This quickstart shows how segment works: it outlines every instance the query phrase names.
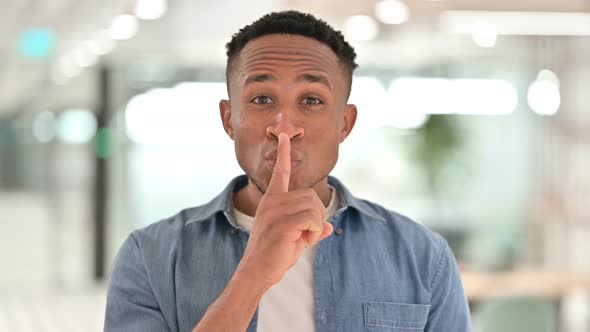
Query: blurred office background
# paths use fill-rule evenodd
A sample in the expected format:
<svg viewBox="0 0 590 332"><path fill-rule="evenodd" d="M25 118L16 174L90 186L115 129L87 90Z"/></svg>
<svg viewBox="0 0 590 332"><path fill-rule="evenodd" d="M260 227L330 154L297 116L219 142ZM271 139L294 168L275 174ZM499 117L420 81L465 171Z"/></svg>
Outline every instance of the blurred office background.
<svg viewBox="0 0 590 332"><path fill-rule="evenodd" d="M185 207L203 204L220 191L232 177L242 172L235 161L232 142L225 136L218 113L218 100L226 96L224 80L225 44L237 29L270 11L295 8L315 14L342 31L357 50L360 67L355 74L351 102L358 104L359 116L355 130L341 147L340 161L333 172L358 195L410 216L447 237L461 268L476 331L537 331L590 332L590 3L586 0L394 0L314 1L310 0L210 1L178 0L3 0L1 6L0 39L0 331L71 331L102 330L106 285L113 257L129 232L171 215Z"/></svg>

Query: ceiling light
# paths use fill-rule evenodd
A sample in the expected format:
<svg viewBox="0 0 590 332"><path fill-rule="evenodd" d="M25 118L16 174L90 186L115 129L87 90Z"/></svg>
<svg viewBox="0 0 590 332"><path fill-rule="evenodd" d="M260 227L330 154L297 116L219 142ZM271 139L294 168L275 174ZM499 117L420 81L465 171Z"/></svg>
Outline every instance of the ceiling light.
<svg viewBox="0 0 590 332"><path fill-rule="evenodd" d="M136 17L132 15L125 14L114 17L111 22L110 29L110 34L113 39L118 40L124 40L132 38L137 32L138 28L138 22Z"/></svg>
<svg viewBox="0 0 590 332"><path fill-rule="evenodd" d="M382 22L386 24L400 24L404 23L408 20L409 16L409 12L408 8L406 4L400 1L396 0L385 0L377 3L375 7L375 14L378 19Z"/></svg>
<svg viewBox="0 0 590 332"><path fill-rule="evenodd" d="M152 20L157 19L163 16L166 11L167 7L166 0L137 0L135 7L135 13L138 18L145 20Z"/></svg>
<svg viewBox="0 0 590 332"><path fill-rule="evenodd" d="M349 39L354 40L363 41L367 41L376 38L378 31L378 27L377 23L373 17L365 15L356 15L348 18L345 23L345 32Z"/></svg>
<svg viewBox="0 0 590 332"><path fill-rule="evenodd" d="M544 80L549 81L557 85L559 85L559 79L555 73L550 70L546 69L542 69L537 75L537 80Z"/></svg>
<svg viewBox="0 0 590 332"><path fill-rule="evenodd" d="M88 45L91 52L97 55L105 55L113 51L115 46L115 42L112 38L109 30L104 29L99 31L95 33L89 41Z"/></svg>
<svg viewBox="0 0 590 332"><path fill-rule="evenodd" d="M559 88L559 81L556 75L552 72L548 70L543 70L538 73L536 81L532 82L527 92L527 98L528 104L532 111L538 114L545 115L553 115L558 111L561 103L561 98Z"/></svg>
<svg viewBox="0 0 590 332"><path fill-rule="evenodd" d="M59 137L63 142L73 144L84 144L90 142L96 133L97 127L97 121L94 113L89 110L83 109L72 109L62 112L59 116L57 124L57 133Z"/></svg>
<svg viewBox="0 0 590 332"><path fill-rule="evenodd" d="M90 50L89 42L84 42L79 45L73 53L72 57L76 65L80 67L89 67L95 64L98 60L98 56Z"/></svg>
<svg viewBox="0 0 590 332"><path fill-rule="evenodd" d="M58 71L60 76L67 79L72 78L76 76L80 73L80 67L78 67L75 63L75 62L71 57L66 55L66 56L61 57L57 65Z"/></svg>
<svg viewBox="0 0 590 332"><path fill-rule="evenodd" d="M485 48L490 48L496 45L497 35L496 27L491 23L483 21L475 22L472 28L472 37L475 43L479 46Z"/></svg>
<svg viewBox="0 0 590 332"><path fill-rule="evenodd" d="M51 141L55 135L55 117L52 112L45 111L38 114L35 118L32 125L33 135L39 142L43 143L47 143Z"/></svg>

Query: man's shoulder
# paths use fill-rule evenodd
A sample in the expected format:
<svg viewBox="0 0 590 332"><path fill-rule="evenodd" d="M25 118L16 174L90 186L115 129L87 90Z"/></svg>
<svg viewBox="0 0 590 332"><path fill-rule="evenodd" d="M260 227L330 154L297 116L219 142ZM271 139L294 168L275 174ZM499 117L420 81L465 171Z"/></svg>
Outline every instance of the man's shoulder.
<svg viewBox="0 0 590 332"><path fill-rule="evenodd" d="M384 207L382 205L369 200L359 198L352 194L346 186L335 177L329 177L329 183L339 191L340 195L340 200L342 204L357 211L359 217L364 221L368 221L368 226L375 231L375 238L387 241L392 241L398 245L398 249L408 249L412 251L441 252L447 245L446 240L425 226L404 215Z"/></svg>
<svg viewBox="0 0 590 332"><path fill-rule="evenodd" d="M405 215L387 208L377 203L367 200L361 199L357 199L357 204L364 212L363 214L374 222L382 225L382 229L384 236L391 236L393 240L404 244L408 247L414 248L421 247L428 248L432 250L439 251L443 249L447 244L445 239L441 236L422 224Z"/></svg>
<svg viewBox="0 0 590 332"><path fill-rule="evenodd" d="M241 187L247 184L248 178L244 175L236 177L230 181L222 191L208 202L199 206L186 208L172 216L151 224L138 230L134 231L135 235L149 239L154 237L164 240L170 239L170 237L180 237L187 229L191 231L201 226L206 225L208 221L214 220L217 214L222 212L231 210L231 204L232 194L237 186Z"/></svg>
<svg viewBox="0 0 590 332"><path fill-rule="evenodd" d="M213 214L203 217L203 213L208 213L209 204L205 204L199 206L186 208L173 215L143 227L135 229L131 234L136 240L141 243L152 242L172 244L179 240L182 236L182 233L186 231L186 226L190 224L195 226L212 217Z"/></svg>

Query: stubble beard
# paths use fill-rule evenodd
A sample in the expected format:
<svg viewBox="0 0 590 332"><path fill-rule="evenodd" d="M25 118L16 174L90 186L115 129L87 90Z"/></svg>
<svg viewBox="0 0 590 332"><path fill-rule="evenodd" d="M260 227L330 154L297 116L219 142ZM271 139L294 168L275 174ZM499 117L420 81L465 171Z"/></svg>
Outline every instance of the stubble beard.
<svg viewBox="0 0 590 332"><path fill-rule="evenodd" d="M248 174L246 174L249 179L250 182L256 187L259 192L263 195L266 193L266 189L268 186L264 189L261 183L262 182ZM305 188L312 188L314 187L328 176L330 174L326 174L322 176L319 176L307 182L307 186ZM299 188L299 189L303 189L304 188Z"/></svg>

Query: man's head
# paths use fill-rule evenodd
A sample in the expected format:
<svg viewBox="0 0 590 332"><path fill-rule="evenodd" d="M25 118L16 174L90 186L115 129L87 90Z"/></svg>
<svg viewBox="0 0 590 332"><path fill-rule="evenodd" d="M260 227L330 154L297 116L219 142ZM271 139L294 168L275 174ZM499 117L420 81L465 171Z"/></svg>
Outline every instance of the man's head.
<svg viewBox="0 0 590 332"><path fill-rule="evenodd" d="M260 193L264 193L270 180L277 151L278 135L283 131L290 137L292 166L290 189L317 188L326 184L327 176L336 164L339 145L350 133L356 119L356 106L347 104L350 89L352 72L356 66L354 51L341 35L326 24L310 15L290 11L267 15L240 30L227 45L228 51L227 80L229 99L220 101L221 115L226 132L234 141L237 161Z"/></svg>
<svg viewBox="0 0 590 332"><path fill-rule="evenodd" d="M335 30L325 22L311 15L295 11L284 11L267 14L251 24L244 27L237 33L233 35L231 40L226 45L227 54L226 79L228 85L232 78L234 61L247 43L259 37L271 34L284 34L304 36L314 39L331 48L339 59L341 64L347 75L349 84L348 89L350 94L350 85L352 81L352 74L354 70L358 65L355 61L356 54L353 48L344 38L341 32Z"/></svg>

